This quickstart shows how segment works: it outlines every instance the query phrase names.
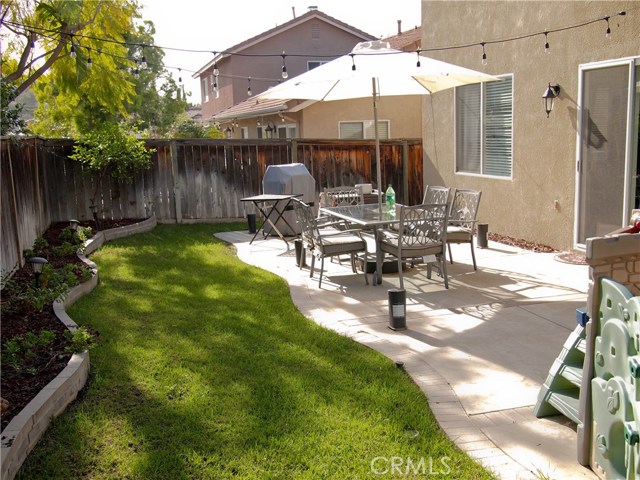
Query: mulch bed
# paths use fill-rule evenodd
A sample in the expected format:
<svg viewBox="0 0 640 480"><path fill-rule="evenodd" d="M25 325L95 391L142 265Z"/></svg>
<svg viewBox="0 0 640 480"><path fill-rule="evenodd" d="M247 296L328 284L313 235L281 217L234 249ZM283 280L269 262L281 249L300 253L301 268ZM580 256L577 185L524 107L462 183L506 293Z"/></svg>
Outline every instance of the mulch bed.
<svg viewBox="0 0 640 480"><path fill-rule="evenodd" d="M14 417L52 380L65 368L71 356L65 349L70 343L64 335L66 328L54 315L52 304L47 304L42 311L14 312L3 308L0 329L3 357L5 353L5 343L17 335L22 335L31 332L37 335L43 330L52 331L55 335L53 342L45 348L35 346L31 349L36 354L34 358L30 358L22 368L16 369L4 362L2 366L0 382L3 402L1 420L2 431ZM43 235L51 247L60 244L59 236L61 231L68 226L68 222L57 222L52 224ZM56 269L65 264L76 264L79 268L85 265L74 254L63 256L47 255L47 259ZM31 269L28 265L14 272L12 279L23 286L35 281ZM142 219L125 219L121 220L100 220L100 231L140 222ZM91 227L95 233L97 230L93 221L81 222L81 227ZM4 290L0 299L0 304L10 301Z"/></svg>
<svg viewBox="0 0 640 480"><path fill-rule="evenodd" d="M489 232L487 237L492 241L493 241L511 246L518 247L527 250L544 253L551 253L559 251L551 247L522 239L519 239L495 233Z"/></svg>

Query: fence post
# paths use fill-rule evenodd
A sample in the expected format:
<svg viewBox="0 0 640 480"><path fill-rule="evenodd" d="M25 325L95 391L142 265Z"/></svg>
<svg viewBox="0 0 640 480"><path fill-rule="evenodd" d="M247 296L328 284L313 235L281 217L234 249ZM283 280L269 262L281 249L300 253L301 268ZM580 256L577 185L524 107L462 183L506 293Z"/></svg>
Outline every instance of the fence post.
<svg viewBox="0 0 640 480"><path fill-rule="evenodd" d="M175 140L171 140L170 144L172 172L172 177L174 192L174 201L176 217L176 223L182 223L181 201L180 188L178 168L177 149L177 145Z"/></svg>
<svg viewBox="0 0 640 480"><path fill-rule="evenodd" d="M409 200L409 190L408 157L408 141L403 139L402 146L402 166L403 184L403 188L402 203L405 205L410 205Z"/></svg>

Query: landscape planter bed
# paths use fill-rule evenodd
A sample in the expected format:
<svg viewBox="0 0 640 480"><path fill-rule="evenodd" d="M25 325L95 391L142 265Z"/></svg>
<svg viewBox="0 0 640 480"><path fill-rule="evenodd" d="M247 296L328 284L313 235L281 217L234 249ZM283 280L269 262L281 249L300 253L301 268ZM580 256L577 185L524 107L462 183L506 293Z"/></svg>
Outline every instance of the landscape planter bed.
<svg viewBox="0 0 640 480"><path fill-rule="evenodd" d="M85 385L89 374L89 352L85 351L72 355L65 368L36 395L8 424L1 432L1 459L0 478L7 480L13 479L27 456L35 446L53 418L61 414L69 403L76 399L79 392ZM108 241L137 233L147 232L157 225L155 216L141 222L98 232L84 244L85 248L84 254L78 251L78 257L93 270L93 274L90 279L72 288L64 299L58 299L53 304L53 313L67 329L74 330L79 328L68 315L65 310L77 300L94 289L98 282L98 274L96 265L86 257Z"/></svg>

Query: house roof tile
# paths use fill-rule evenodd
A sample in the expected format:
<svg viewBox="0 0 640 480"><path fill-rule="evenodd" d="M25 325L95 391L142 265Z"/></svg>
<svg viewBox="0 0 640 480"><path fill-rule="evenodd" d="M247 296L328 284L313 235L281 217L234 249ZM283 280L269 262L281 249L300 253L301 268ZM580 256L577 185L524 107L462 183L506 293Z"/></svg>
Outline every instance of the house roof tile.
<svg viewBox="0 0 640 480"><path fill-rule="evenodd" d="M416 26L415 28L408 30L397 35L383 39L389 43L391 48L406 51L414 51L421 47L422 29Z"/></svg>

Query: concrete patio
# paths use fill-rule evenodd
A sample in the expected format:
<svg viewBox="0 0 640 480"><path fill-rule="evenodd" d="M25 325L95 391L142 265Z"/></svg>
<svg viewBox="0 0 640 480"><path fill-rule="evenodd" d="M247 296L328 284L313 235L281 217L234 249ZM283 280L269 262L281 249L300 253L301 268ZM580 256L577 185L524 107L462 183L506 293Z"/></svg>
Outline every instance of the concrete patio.
<svg viewBox="0 0 640 480"><path fill-rule="evenodd" d="M251 246L248 232L219 233L219 238L234 245L241 260L273 272L289 281L293 301L303 314L319 324L348 336L396 361L404 362L404 368L426 395L430 406L442 428L456 444L502 479L550 478L554 479L597 478L594 473L576 462L576 425L562 416L539 419L532 415L538 392L565 340L576 325L575 309L587 305L588 266L559 262L555 253L536 253L493 242L485 249L476 249L478 271L473 271L469 245L452 246L455 264L449 264L449 290L444 289L443 280L435 272L430 281L426 276L426 265L404 271L404 282L407 293L407 331L394 331L388 328L388 289L400 287L398 274L385 275L381 286L365 286L361 273L353 274L347 265L326 261L322 288L318 289L318 267L313 278L309 278L309 268L298 269L292 241L289 246L276 237L263 240L260 235Z"/></svg>

